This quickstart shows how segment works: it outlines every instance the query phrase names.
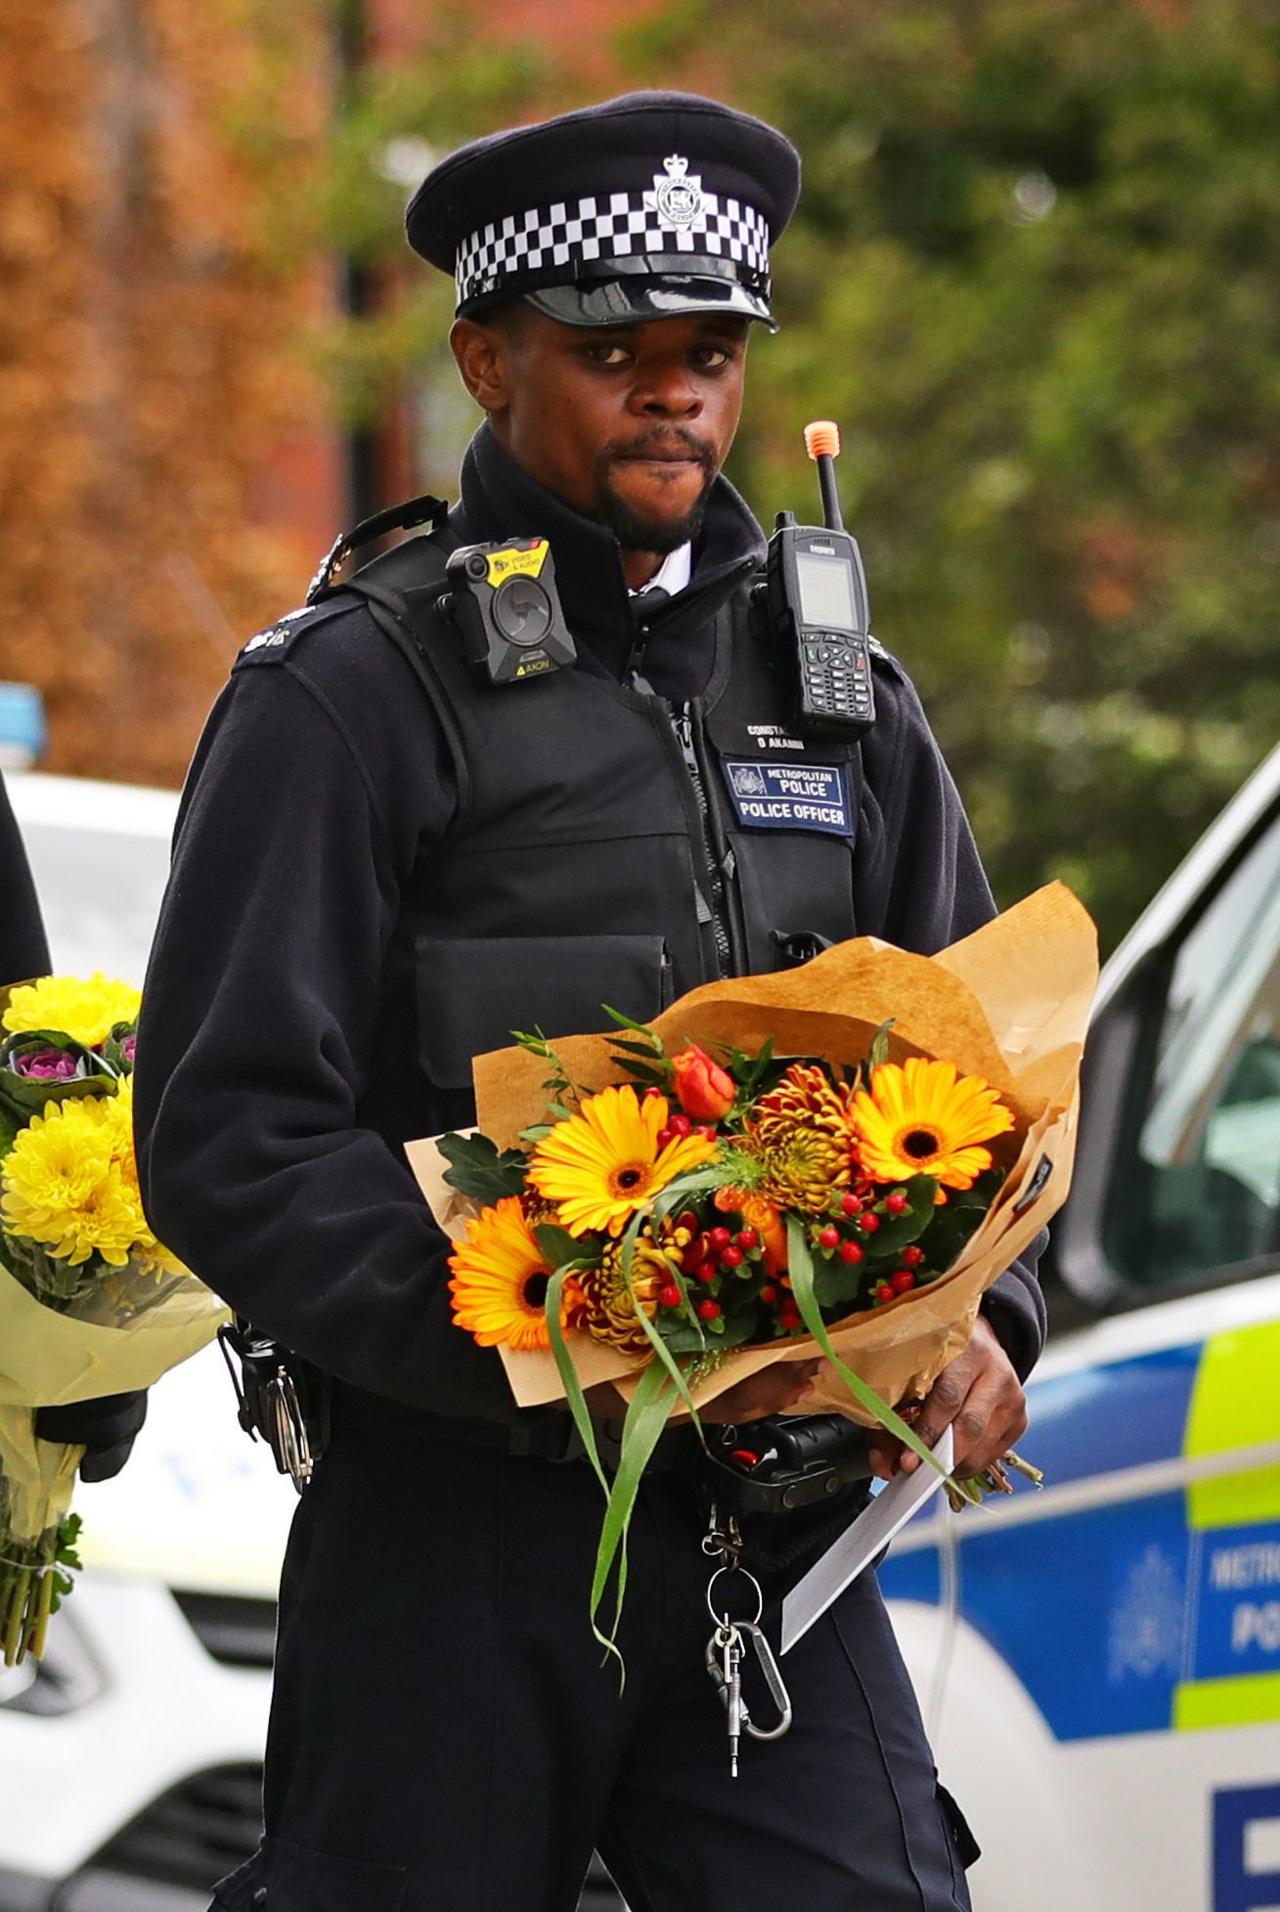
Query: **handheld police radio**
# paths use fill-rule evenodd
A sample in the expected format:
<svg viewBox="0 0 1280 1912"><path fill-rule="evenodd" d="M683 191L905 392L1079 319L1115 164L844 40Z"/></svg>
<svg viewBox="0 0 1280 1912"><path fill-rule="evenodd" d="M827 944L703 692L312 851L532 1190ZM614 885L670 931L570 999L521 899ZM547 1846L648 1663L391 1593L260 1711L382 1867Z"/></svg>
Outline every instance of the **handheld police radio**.
<svg viewBox="0 0 1280 1912"><path fill-rule="evenodd" d="M839 428L830 421L817 421L805 427L806 449L817 464L825 524L821 527L798 525L790 512L779 512L768 549L766 590L771 619L798 662L802 717L815 728L860 733L873 725L875 714L871 674L867 588L857 542L843 527L833 463L839 449Z"/></svg>
<svg viewBox="0 0 1280 1912"><path fill-rule="evenodd" d="M483 669L494 685L526 680L575 662L575 645L565 623L555 582L555 568L549 544L543 537L464 546L451 553L445 569L449 588L437 607L457 623L470 661Z"/></svg>

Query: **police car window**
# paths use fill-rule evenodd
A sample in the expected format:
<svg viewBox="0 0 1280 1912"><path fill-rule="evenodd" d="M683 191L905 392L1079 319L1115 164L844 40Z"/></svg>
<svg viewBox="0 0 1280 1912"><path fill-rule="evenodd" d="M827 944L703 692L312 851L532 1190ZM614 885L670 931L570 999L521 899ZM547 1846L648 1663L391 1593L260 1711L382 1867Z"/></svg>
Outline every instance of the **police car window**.
<svg viewBox="0 0 1280 1912"><path fill-rule="evenodd" d="M1280 819L1252 848L1186 937L1176 956L1158 1035L1150 1092L1136 1132L1134 1154L1113 1183L1116 1195L1112 1250L1131 1279L1150 1285L1179 1282L1280 1256Z"/></svg>

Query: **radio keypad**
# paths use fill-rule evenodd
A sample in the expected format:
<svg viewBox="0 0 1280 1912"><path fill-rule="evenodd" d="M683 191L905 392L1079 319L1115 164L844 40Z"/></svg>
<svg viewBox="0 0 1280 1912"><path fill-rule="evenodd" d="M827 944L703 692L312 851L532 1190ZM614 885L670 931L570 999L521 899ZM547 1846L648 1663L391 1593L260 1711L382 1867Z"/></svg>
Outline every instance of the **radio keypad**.
<svg viewBox="0 0 1280 1912"><path fill-rule="evenodd" d="M807 711L824 714L837 711L855 720L870 721L872 714L872 696L869 680L868 660L864 644L844 634L821 631L806 632L803 646L804 660L804 705Z"/></svg>

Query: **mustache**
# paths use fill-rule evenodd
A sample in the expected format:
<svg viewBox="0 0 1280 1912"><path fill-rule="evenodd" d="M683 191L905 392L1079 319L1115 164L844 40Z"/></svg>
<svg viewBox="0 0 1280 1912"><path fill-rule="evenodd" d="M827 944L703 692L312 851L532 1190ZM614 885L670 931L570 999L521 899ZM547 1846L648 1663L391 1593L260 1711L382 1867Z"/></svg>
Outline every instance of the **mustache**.
<svg viewBox="0 0 1280 1912"><path fill-rule="evenodd" d="M610 463L627 459L676 455L693 459L708 473L715 469L714 448L685 426L666 426L645 432L628 441L613 441L604 448L603 462Z"/></svg>

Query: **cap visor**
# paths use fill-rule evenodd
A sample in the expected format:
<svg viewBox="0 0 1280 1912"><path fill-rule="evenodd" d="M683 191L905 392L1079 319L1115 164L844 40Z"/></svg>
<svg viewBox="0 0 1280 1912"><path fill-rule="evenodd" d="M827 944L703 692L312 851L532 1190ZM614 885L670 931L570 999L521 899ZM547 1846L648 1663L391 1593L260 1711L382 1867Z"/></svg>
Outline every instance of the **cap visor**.
<svg viewBox="0 0 1280 1912"><path fill-rule="evenodd" d="M737 282L691 276L683 279L666 274L660 278L644 276L542 288L524 293L524 299L548 317L561 323L582 328L615 326L703 312L737 315L764 323L772 332L778 329L764 298Z"/></svg>

